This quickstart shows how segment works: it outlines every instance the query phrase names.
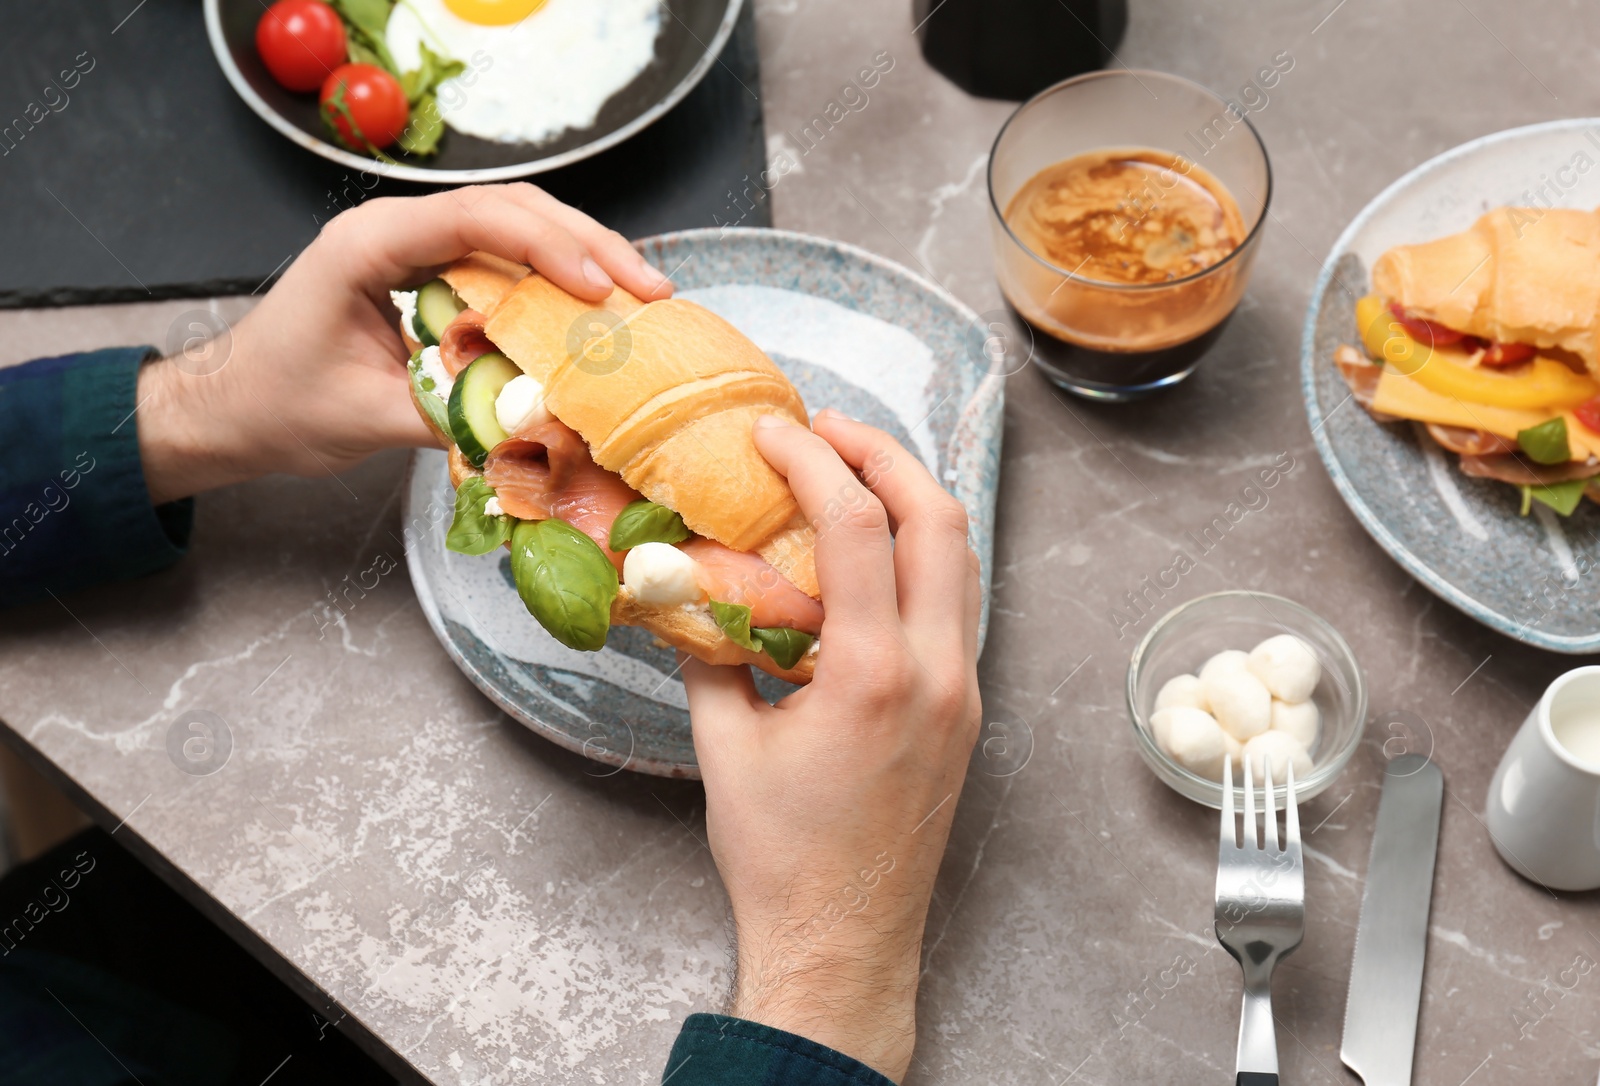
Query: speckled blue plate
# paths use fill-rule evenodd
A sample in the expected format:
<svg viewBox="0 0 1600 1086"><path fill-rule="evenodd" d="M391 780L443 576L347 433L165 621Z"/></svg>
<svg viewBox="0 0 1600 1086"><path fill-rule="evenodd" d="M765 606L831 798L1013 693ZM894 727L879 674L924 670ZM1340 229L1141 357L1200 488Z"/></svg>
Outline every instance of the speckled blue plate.
<svg viewBox="0 0 1600 1086"><path fill-rule="evenodd" d="M657 266L671 274L680 296L710 307L749 335L792 378L812 413L829 405L894 434L964 503L970 515L972 543L982 562L985 605L979 643L986 626L1003 407L1003 378L991 369L978 316L941 289L894 263L841 243L780 230L692 230L641 241L637 246ZM484 693L510 715L557 743L605 764L662 776L698 777L686 704L672 651L655 647L649 634L635 628L614 628L604 651L592 654L569 650L547 635L528 614L513 588L506 552L472 558L447 551L443 543L454 503L444 453L422 450L413 460L404 495L406 550L411 577L428 621L451 658ZM794 688L761 673L757 684L771 701Z"/></svg>
<svg viewBox="0 0 1600 1086"><path fill-rule="evenodd" d="M1519 516L1520 494L1516 487L1461 475L1455 461L1409 423L1379 424L1355 402L1331 359L1339 343L1356 343L1354 301L1369 290L1372 261L1393 245L1424 241L1463 230L1493 206L1554 202L1565 207L1594 208L1600 199L1600 119L1573 119L1508 130L1465 143L1415 168L1384 190L1358 215L1334 245L1315 290L1304 329L1302 352L1303 389L1312 431L1319 452L1341 496L1374 539L1427 588L1468 615L1513 638L1546 649L1572 654L1600 651L1600 538L1600 508L1586 501L1567 519L1535 502L1532 516Z"/></svg>

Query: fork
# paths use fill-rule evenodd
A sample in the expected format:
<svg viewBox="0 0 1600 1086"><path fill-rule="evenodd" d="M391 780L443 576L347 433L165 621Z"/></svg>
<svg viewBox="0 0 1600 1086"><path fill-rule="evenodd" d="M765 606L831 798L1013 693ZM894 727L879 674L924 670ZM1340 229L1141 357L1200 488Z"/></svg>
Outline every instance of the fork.
<svg viewBox="0 0 1600 1086"><path fill-rule="evenodd" d="M1264 816L1265 848L1257 846L1257 804L1250 759L1244 759L1244 845L1237 844L1232 759L1228 758L1225 771L1215 906L1215 930L1219 943L1242 965L1243 995L1235 1086L1277 1086L1279 1081L1275 1028L1271 1008L1271 975L1278 961L1299 946L1304 936L1304 870L1292 765L1287 766L1284 839L1280 848L1270 758L1263 758L1261 809Z"/></svg>

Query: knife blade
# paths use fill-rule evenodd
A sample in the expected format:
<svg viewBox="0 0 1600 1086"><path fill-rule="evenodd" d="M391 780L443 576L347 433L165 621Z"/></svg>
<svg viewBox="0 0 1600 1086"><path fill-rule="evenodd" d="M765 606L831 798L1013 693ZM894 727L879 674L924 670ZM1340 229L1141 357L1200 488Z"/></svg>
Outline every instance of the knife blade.
<svg viewBox="0 0 1600 1086"><path fill-rule="evenodd" d="M1421 754L1404 754L1390 761L1386 768L1361 906L1344 1021L1341 1060L1369 1086L1410 1086L1427 941L1427 931L1443 799L1442 771Z"/></svg>

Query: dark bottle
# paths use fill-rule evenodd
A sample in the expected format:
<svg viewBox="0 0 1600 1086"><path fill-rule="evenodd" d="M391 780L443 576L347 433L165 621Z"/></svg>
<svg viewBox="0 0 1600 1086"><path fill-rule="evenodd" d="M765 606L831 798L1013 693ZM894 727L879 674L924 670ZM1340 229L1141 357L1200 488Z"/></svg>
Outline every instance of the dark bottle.
<svg viewBox="0 0 1600 1086"><path fill-rule="evenodd" d="M1103 67L1120 42L1127 25L1127 0L913 0L913 18L924 56L931 65L964 90L977 96L1021 101L1064 79Z"/></svg>

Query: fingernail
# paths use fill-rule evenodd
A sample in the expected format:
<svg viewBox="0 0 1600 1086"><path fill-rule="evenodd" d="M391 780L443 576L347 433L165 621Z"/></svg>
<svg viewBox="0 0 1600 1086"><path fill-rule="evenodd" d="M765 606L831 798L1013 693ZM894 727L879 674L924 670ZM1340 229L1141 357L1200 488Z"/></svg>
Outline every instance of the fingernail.
<svg viewBox="0 0 1600 1086"><path fill-rule="evenodd" d="M639 269L645 280L657 288L667 281L667 277L657 268L641 255L638 259Z"/></svg>
<svg viewBox="0 0 1600 1086"><path fill-rule="evenodd" d="M830 406L819 411L816 417L821 418L825 416L853 422L857 421L854 417L850 416L838 409Z"/></svg>
<svg viewBox="0 0 1600 1086"><path fill-rule="evenodd" d="M792 420L786 417L772 414L766 414L759 417L754 424L756 428L761 429L788 427L796 425Z"/></svg>
<svg viewBox="0 0 1600 1086"><path fill-rule="evenodd" d="M601 267L590 257L584 257L581 266L585 279L596 289L611 290L614 286L613 281Z"/></svg>

